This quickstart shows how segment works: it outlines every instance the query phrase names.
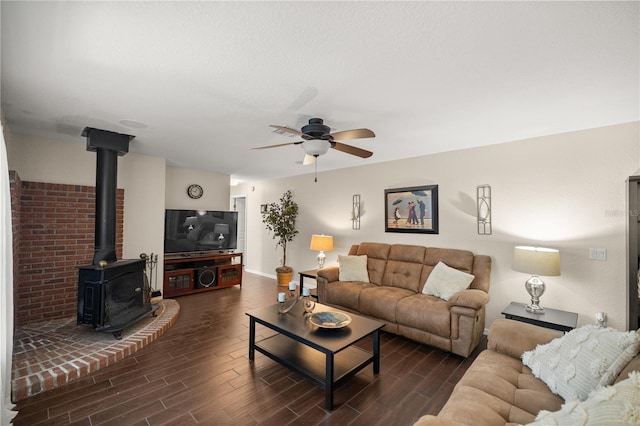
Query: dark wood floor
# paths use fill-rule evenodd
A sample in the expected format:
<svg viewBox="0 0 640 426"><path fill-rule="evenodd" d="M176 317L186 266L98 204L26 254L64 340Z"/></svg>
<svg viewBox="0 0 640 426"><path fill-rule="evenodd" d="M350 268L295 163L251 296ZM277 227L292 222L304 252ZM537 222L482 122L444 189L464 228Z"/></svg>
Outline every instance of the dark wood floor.
<svg viewBox="0 0 640 426"><path fill-rule="evenodd" d="M155 342L132 356L67 386L20 401L16 406L20 411L13 423L17 425L189 425L193 424L214 425L411 425L423 414L437 414L455 385L479 350L471 358L466 359L387 333L381 335L381 373L374 376L370 366L335 390L334 411L328 412L324 407L324 393L320 387L281 366L257 352L253 364L248 361L248 318L245 311L275 303L278 289L273 280L246 273L242 289L235 287L177 298L182 309L175 325ZM266 329L257 326L257 334L268 334ZM370 350L371 341L363 341L362 346Z"/></svg>

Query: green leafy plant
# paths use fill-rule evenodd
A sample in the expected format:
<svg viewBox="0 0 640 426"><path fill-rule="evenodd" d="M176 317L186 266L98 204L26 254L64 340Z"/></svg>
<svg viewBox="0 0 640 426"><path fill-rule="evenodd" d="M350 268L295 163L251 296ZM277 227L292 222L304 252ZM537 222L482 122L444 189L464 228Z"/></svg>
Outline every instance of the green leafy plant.
<svg viewBox="0 0 640 426"><path fill-rule="evenodd" d="M273 233L273 237L276 241L276 246L282 246L283 252L282 265L276 269L276 272L291 272L292 268L286 265L287 244L292 241L298 233L296 226L296 220L298 213L298 204L292 198L291 190L287 190L280 199L278 203L272 203L268 204L266 212L262 214L263 222L268 230Z"/></svg>

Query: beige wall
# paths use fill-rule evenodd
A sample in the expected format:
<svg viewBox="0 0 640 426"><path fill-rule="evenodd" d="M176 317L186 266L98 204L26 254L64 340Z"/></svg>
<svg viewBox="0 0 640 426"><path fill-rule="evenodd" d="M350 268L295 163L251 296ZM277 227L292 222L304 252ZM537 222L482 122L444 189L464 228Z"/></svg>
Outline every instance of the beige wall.
<svg viewBox="0 0 640 426"><path fill-rule="evenodd" d="M334 235L336 249L328 255L327 264L336 264L336 256L347 252L351 244L363 241L374 241L467 249L493 257L492 284L487 315L488 324L500 316L500 311L511 301L529 302L524 283L528 277L509 268L514 245L527 244L558 248L561 252L562 276L544 278L548 290L541 300L543 306L579 312L579 324L591 323L596 311L607 311L612 327L626 328L625 179L640 167L639 123L632 123L496 145L321 173L316 184L312 174L285 179L245 183L232 188L232 194L247 194L247 270L271 276L281 256L262 223L259 208L260 204L276 201L286 189L291 189L300 209L298 228L300 233L291 245L287 263L297 271L314 268L316 253L308 250L311 234L318 233ZM384 189L426 184L439 184L440 231L437 235L384 233ZM476 233L475 186L488 183L492 187L493 235L483 236ZM360 193L363 207L360 231L352 230L350 220L351 198ZM607 249L607 261L588 260L589 247ZM326 155L344 155L335 151Z"/></svg>
<svg viewBox="0 0 640 426"><path fill-rule="evenodd" d="M166 174L166 208L179 209L192 209L225 210L229 210L230 194L230 176L223 174L207 172L199 170L180 168L168 167ZM192 184L199 184L203 189L203 196L197 200L192 199L187 196L187 187Z"/></svg>
<svg viewBox="0 0 640 426"><path fill-rule="evenodd" d="M487 322L500 317L501 310L512 300L527 302L528 296L523 287L527 277L510 269L513 245L532 244L559 248L562 256L562 276L545 278L548 288L541 305L580 312L579 324L592 322L595 311L607 311L612 327L626 327L625 178L640 169L639 125L632 123L564 134L322 173L314 184L312 174L284 179L246 183L229 189L229 176L191 170L166 167L164 159L129 153L119 160L118 186L126 189L124 256L133 258L143 251L162 254L163 208L228 208L230 195L246 194L248 243L245 260L247 270L271 276L281 255L262 223L259 212L260 204L276 201L286 189L291 189L300 206L299 235L290 247L288 263L298 271L314 267L316 253L307 249L312 233L332 234L335 239L335 250L328 254L327 264L335 264L336 254L345 254L350 245L362 241L377 241L469 249L477 253L492 255L494 263ZM95 154L86 152L84 143L73 144L7 133L9 168L18 171L22 180L95 185ZM440 233L436 235L384 233L384 189L438 183L440 207ZM489 236L476 235L474 189L481 184L492 185L494 233ZM350 219L352 194L361 194L362 203L361 231L352 231ZM186 197L186 187L193 182L203 186L205 194L199 201ZM588 260L589 247L607 248L607 261Z"/></svg>
<svg viewBox="0 0 640 426"><path fill-rule="evenodd" d="M125 200L123 258L137 258L142 252L158 254L159 265L157 273L162 275L163 253L164 212L165 208L203 209L228 209L230 196L229 183L229 175L186 169L166 167L165 158L136 154L131 152L118 159L118 188L125 188ZM6 132L9 169L17 171L21 179L26 181L73 184L95 186L96 153L86 151L85 139L79 137L79 143L71 143ZM198 200L191 200L186 193L186 188L193 183L199 183L204 189L204 196ZM158 277L157 287L162 288L162 280ZM135 144L135 138L130 144Z"/></svg>
<svg viewBox="0 0 640 426"><path fill-rule="evenodd" d="M165 158L128 153L118 159L118 188L125 188L125 203L123 249L123 258L136 258L142 253L158 253L162 261L163 246L164 204ZM95 186L96 153L86 151L85 139L79 137L79 143L71 143L10 133L8 147L9 170L16 170L23 181L58 183ZM130 144L136 144L134 139Z"/></svg>

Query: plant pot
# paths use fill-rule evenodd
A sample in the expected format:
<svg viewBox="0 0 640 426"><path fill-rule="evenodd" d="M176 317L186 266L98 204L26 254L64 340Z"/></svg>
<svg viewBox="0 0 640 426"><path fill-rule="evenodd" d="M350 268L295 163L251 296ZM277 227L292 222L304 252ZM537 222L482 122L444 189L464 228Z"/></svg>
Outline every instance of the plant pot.
<svg viewBox="0 0 640 426"><path fill-rule="evenodd" d="M277 273L277 280L278 286L287 286L288 288L289 283L291 280L293 275L293 271L289 271L283 272L276 271Z"/></svg>

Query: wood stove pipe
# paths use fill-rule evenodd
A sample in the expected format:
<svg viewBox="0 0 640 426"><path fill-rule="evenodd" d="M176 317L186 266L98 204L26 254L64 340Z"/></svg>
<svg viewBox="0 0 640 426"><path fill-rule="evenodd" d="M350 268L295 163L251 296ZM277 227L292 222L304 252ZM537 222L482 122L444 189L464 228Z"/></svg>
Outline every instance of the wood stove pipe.
<svg viewBox="0 0 640 426"><path fill-rule="evenodd" d="M103 260L110 263L116 261L116 207L117 185L117 157L124 155L128 152L130 142L135 136L128 135L94 128L86 127L81 134L87 138L87 151L93 151L97 153L96 168L96 183L95 236L95 246L92 264L97 265Z"/></svg>

